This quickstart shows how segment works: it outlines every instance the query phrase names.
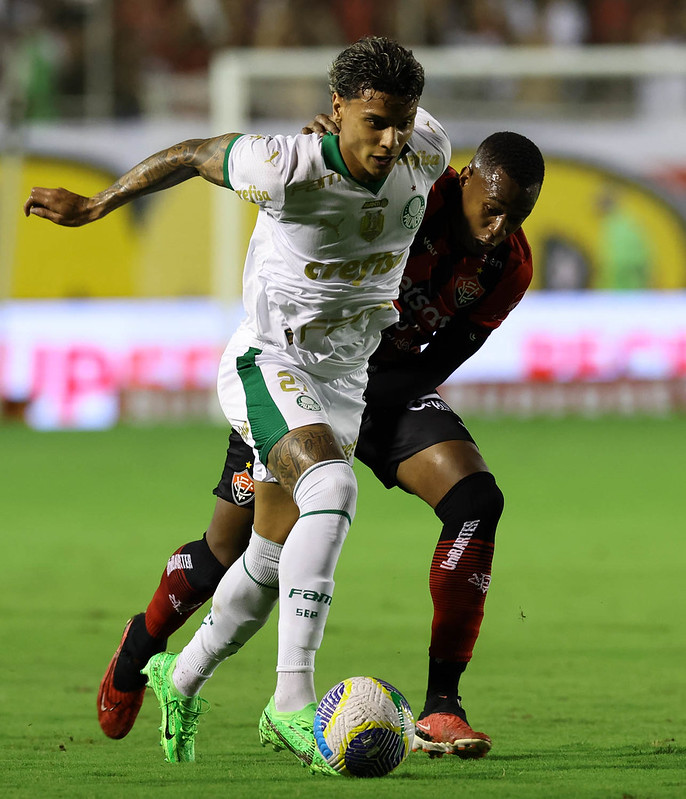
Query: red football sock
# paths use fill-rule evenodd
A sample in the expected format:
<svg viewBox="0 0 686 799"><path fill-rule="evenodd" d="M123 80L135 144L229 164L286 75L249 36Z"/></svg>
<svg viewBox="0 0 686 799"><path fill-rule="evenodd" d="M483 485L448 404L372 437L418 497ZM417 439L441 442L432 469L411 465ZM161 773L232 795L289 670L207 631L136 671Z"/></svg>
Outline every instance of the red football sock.
<svg viewBox="0 0 686 799"><path fill-rule="evenodd" d="M179 548L169 559L159 585L146 610L145 625L148 633L155 638L166 638L181 627L190 616L212 596L227 569L214 557L204 537L200 540L188 543Z"/></svg>
<svg viewBox="0 0 686 799"><path fill-rule="evenodd" d="M470 660L483 617L486 593L490 584L495 532L503 507L503 496L490 473L479 472L465 478L455 485L437 505L435 511L444 524L432 561L429 580L434 609L429 656L443 660L465 663Z"/></svg>
<svg viewBox="0 0 686 799"><path fill-rule="evenodd" d="M434 607L430 651L430 656L453 661L465 662L470 660L484 614L484 605L490 577L493 548L493 543L472 540L452 571L448 572L441 565L447 562L456 545L461 546L460 539L456 541L441 541L435 550L430 573L430 590Z"/></svg>

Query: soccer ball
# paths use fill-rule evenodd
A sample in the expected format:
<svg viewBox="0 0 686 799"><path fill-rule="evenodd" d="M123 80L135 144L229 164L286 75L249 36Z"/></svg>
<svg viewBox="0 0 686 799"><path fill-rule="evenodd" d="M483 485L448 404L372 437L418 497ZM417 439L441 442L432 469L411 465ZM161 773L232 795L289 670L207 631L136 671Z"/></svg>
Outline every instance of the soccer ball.
<svg viewBox="0 0 686 799"><path fill-rule="evenodd" d="M415 725L413 714L405 697L392 685L380 679L369 677L352 677L339 682L326 693L318 705L314 718L314 735L320 752L329 765L341 774L357 777L381 777L392 771L407 757L412 747Z"/></svg>

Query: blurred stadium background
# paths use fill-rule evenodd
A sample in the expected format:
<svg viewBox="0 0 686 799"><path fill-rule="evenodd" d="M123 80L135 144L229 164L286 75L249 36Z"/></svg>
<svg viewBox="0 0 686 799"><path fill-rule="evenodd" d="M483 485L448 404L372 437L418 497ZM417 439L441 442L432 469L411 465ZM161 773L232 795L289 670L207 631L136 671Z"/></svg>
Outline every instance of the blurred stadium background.
<svg viewBox="0 0 686 799"><path fill-rule="evenodd" d="M534 289L478 356L446 387L446 397L465 413L537 415L680 412L686 403L686 5L680 0L351 0L149 0L0 0L1 27L0 216L0 392L4 420L24 420L37 429L104 428L121 421L149 422L219 418L213 388L219 353L240 316L240 271L253 211L230 194L196 180L122 209L96 225L75 232L24 218L20 208L32 185L62 185L84 194L94 193L145 156L178 140L232 131L295 132L317 112L329 109L325 70L343 45L369 33L389 35L412 47L428 73L423 105L444 122L453 143L455 167L462 167L481 138L496 130L517 130L539 143L549 167L540 202L525 228L535 252Z"/></svg>

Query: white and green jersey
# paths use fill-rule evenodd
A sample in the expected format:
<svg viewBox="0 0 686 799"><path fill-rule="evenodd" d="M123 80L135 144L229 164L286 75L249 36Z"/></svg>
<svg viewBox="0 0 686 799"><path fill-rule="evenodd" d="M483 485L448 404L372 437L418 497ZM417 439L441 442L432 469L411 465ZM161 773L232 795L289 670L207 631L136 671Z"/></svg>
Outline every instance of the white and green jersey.
<svg viewBox="0 0 686 799"><path fill-rule="evenodd" d="M380 331L397 320L394 303L412 239L422 219L429 189L450 162L449 137L437 121L421 108L417 114L415 129L399 161L385 180L365 185L352 178L343 161L336 136L299 135L266 137L246 134L236 139L227 151L224 168L226 185L242 198L260 206L245 262L243 301L247 316L240 332L257 346L271 346L282 350L286 359L321 377L347 374L363 366L378 344Z"/></svg>

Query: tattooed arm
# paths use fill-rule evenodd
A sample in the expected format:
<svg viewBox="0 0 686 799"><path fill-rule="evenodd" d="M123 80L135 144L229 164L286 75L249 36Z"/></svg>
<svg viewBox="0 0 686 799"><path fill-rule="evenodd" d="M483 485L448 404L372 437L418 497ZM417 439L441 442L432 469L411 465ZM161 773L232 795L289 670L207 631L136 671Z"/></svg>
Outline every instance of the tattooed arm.
<svg viewBox="0 0 686 799"><path fill-rule="evenodd" d="M185 141L157 153L144 160L103 191L91 197L85 197L62 188L52 189L34 187L24 206L24 214L41 217L61 226L77 227L97 220L119 207L140 196L165 189L197 176L218 185L223 185L223 161L227 146L240 134L233 133L218 137Z"/></svg>

